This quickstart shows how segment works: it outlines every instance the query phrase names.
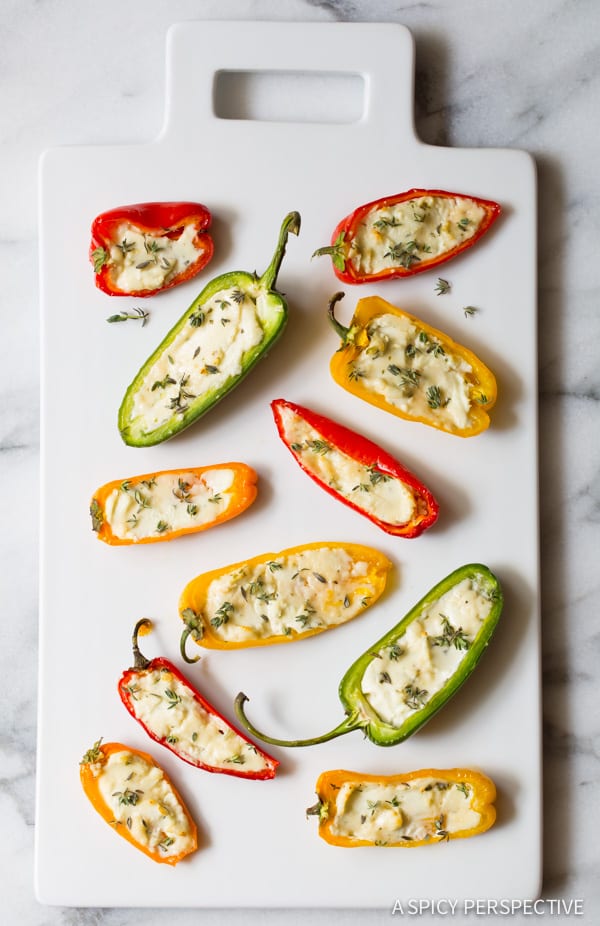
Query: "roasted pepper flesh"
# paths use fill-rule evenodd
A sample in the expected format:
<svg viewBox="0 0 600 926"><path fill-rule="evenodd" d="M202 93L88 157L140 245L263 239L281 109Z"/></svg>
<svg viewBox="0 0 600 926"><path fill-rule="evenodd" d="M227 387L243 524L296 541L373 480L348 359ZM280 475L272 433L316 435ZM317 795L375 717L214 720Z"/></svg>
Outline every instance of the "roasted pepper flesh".
<svg viewBox="0 0 600 926"><path fill-rule="evenodd" d="M302 469L322 488L334 497L366 517L387 533L408 538L417 537L436 521L439 509L436 500L428 489L398 461L380 447L359 434L312 410L278 398L271 405L280 437Z"/></svg>
<svg viewBox="0 0 600 926"><path fill-rule="evenodd" d="M470 675L485 650L494 631L502 609L502 594L499 582L486 566L470 563L456 570L432 588L406 616L363 654L348 670L340 683L339 695L347 716L340 724L326 734L303 740L283 740L262 734L246 717L244 707L247 698L244 693L238 694L235 705L237 717L251 735L271 744L282 746L313 746L360 728L376 745L389 746L402 742L418 730L440 710Z"/></svg>
<svg viewBox="0 0 600 926"><path fill-rule="evenodd" d="M286 549L277 553L268 553L203 574L188 583L180 599L179 611L185 626L181 641L182 658L191 661L185 653L185 644L189 636L200 645L208 648L229 649L287 642L317 634L354 618L375 602L383 592L391 563L384 555L371 547L346 543L316 542Z"/></svg>
<svg viewBox="0 0 600 926"><path fill-rule="evenodd" d="M330 246L319 248L314 256L331 255L335 275L344 283L357 284L410 276L433 268L449 260L474 245L500 215L502 209L496 202L440 190L413 189L403 193L383 198L360 206L338 224L333 233Z"/></svg>
<svg viewBox="0 0 600 926"><path fill-rule="evenodd" d="M85 793L94 808L115 832L155 862L174 865L198 848L196 826L179 795L164 772L148 754L119 743L104 743L99 740L85 754L80 764L80 778Z"/></svg>
<svg viewBox="0 0 600 926"><path fill-rule="evenodd" d="M494 375L470 350L454 341L447 335L377 296L368 297L359 301L350 325L346 328L334 316L334 306L344 294L338 293L330 302L329 319L343 342L331 361L330 368L333 379L346 390L367 402L400 418L423 423L445 432L463 437L473 436L486 429L490 423L488 412L496 403L497 387Z"/></svg>
<svg viewBox="0 0 600 926"><path fill-rule="evenodd" d="M191 684L171 662L161 657L149 660L141 654L138 643L138 634L152 626L150 620L142 619L136 623L133 635L134 666L123 673L118 684L119 695L124 705L152 739L192 766L211 772L249 779L273 779L279 762L255 746L249 739L226 720Z"/></svg>
<svg viewBox="0 0 600 926"><path fill-rule="evenodd" d="M486 775L472 769L455 768L451 769L426 769L388 776L369 775L341 770L328 771L321 774L316 785L317 803L306 812L319 816L319 836L332 845L350 848L364 846L417 847L482 834L494 824L496 816L494 802L496 795L495 785Z"/></svg>
<svg viewBox="0 0 600 926"><path fill-rule="evenodd" d="M170 540L183 535L206 530L239 515L253 503L257 494L255 471L245 464L235 462L202 467L155 472L109 482L95 492L90 505L92 526L99 539L110 545L140 544Z"/></svg>
<svg viewBox="0 0 600 926"><path fill-rule="evenodd" d="M240 382L269 350L281 334L287 319L287 302L274 288L285 250L288 234L299 234L300 216L294 211L284 218L273 258L262 276L241 271L230 272L217 277L206 286L144 364L126 391L118 416L119 430L125 443L132 446L151 446L168 439L186 428L211 409Z"/></svg>
<svg viewBox="0 0 600 926"><path fill-rule="evenodd" d="M204 268L213 255L213 243L208 231L211 221L211 214L203 204L186 202L159 202L128 205L109 210L95 217L91 232L90 259L94 267L96 286L110 296L148 297L171 288L192 278Z"/></svg>

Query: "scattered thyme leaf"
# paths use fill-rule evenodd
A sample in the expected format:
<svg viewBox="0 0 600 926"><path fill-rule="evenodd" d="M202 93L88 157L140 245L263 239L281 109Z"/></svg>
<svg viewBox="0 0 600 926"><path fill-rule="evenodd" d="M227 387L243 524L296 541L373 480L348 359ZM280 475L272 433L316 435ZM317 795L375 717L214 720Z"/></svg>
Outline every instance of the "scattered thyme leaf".
<svg viewBox="0 0 600 926"><path fill-rule="evenodd" d="M126 311L109 316L106 320L109 323L115 323L124 322L130 320L142 321L142 328L146 325L150 313L136 306L131 313Z"/></svg>

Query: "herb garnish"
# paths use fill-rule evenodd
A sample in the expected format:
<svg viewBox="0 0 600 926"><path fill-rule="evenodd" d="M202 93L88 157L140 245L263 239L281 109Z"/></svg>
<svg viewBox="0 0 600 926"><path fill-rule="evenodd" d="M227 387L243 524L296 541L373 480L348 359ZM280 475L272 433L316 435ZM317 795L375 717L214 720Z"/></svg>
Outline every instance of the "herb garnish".
<svg viewBox="0 0 600 926"><path fill-rule="evenodd" d="M436 385L432 385L427 389L426 396L429 407L433 409L438 409L446 406L450 401L450 397L444 399L440 387Z"/></svg>
<svg viewBox="0 0 600 926"><path fill-rule="evenodd" d="M135 806L138 802L140 797L144 792L138 789L134 791L127 789L123 792L113 792L112 796L118 798L119 805L128 805Z"/></svg>
<svg viewBox="0 0 600 926"><path fill-rule="evenodd" d="M404 696L403 701L410 709L415 710L422 708L426 703L428 695L428 690L423 689L419 689L416 685L408 684L403 689Z"/></svg>
<svg viewBox="0 0 600 926"><path fill-rule="evenodd" d="M388 257L392 260L397 262L406 269L410 269L413 263L420 262L421 259L414 253L418 246L415 240L404 243L401 242L395 245L391 246L389 250L384 254L384 258Z"/></svg>
<svg viewBox="0 0 600 926"><path fill-rule="evenodd" d="M167 688L165 690L165 695L167 699L170 703L167 709L172 709L178 704L182 702L181 696L176 693L173 689Z"/></svg>
<svg viewBox="0 0 600 926"><path fill-rule="evenodd" d="M234 610L234 606L226 600L215 613L215 615L210 622L213 627L217 628L225 624L229 621L229 616Z"/></svg>
<svg viewBox="0 0 600 926"><path fill-rule="evenodd" d="M439 646L447 648L453 646L458 650L467 650L472 645L460 626L457 630L445 615L440 615L442 620L443 632L440 636L430 637L432 646Z"/></svg>
<svg viewBox="0 0 600 926"><path fill-rule="evenodd" d="M109 316L106 320L109 323L113 323L124 322L128 320L133 320L142 321L142 328L146 325L150 313L136 306L131 312L123 312Z"/></svg>

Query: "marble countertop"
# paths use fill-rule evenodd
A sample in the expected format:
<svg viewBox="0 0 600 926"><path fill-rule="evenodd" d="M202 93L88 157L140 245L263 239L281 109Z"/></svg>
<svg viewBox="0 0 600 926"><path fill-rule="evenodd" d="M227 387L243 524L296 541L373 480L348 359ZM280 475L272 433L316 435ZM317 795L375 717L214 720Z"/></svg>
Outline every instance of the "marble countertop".
<svg viewBox="0 0 600 926"><path fill-rule="evenodd" d="M600 6L593 0L504 0L503 4L468 0L426 3L391 0L179 0L125 4L108 0L100 7L71 0L3 0L0 39L0 78L2 89L0 260L2 264L4 337L0 341L0 482L6 531L0 535L3 617L0 654L5 701L0 722L0 802L4 834L0 847L5 922L24 926L145 924L197 922L198 911L46 909L35 901L32 884L36 721L38 398L37 166L41 151L56 145L139 142L153 138L163 124L163 69L165 32L171 23L191 19L238 19L400 22L414 32L417 54L416 119L419 136L431 145L521 147L535 155L539 173L539 278L540 464L544 730L544 898L583 899L585 923L597 922L600 911L597 853L600 795L600 716L596 681L600 642L593 597L600 580L597 550L600 509L600 377L596 346L600 337L599 187L597 177ZM203 911L204 924L373 924L386 921L391 911L289 911ZM56 676L68 697L68 675Z"/></svg>

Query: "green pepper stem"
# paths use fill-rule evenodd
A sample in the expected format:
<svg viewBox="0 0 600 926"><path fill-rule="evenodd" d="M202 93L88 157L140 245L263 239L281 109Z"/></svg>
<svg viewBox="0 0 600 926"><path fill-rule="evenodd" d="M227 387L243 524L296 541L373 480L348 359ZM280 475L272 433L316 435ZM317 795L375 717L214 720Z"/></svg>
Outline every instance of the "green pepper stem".
<svg viewBox="0 0 600 926"><path fill-rule="evenodd" d="M280 231L276 248L271 262L259 280L259 286L263 289L269 291L274 288L279 270L285 253L287 240L289 233L297 235L299 234L301 222L300 214L294 211L289 213L283 221Z"/></svg>
<svg viewBox="0 0 600 926"><path fill-rule="evenodd" d="M183 631L180 640L180 653L183 660L188 664L193 664L201 659L200 654L193 657L189 656L186 651L186 644L188 639L192 633L192 627L186 626Z"/></svg>
<svg viewBox="0 0 600 926"><path fill-rule="evenodd" d="M328 319L334 329L344 343L349 339L351 331L349 327L344 326L336 319L334 310L337 302L344 298L345 294L344 292L338 292L333 295L329 301L328 312Z"/></svg>
<svg viewBox="0 0 600 926"><path fill-rule="evenodd" d="M150 662L140 651L138 643L138 636L142 627L146 627L149 631L152 627L152 622L146 618L138 620L134 628L132 636L132 646L134 658L134 664L133 668L138 669L143 669L147 668Z"/></svg>
<svg viewBox="0 0 600 926"><path fill-rule="evenodd" d="M314 745L328 741L353 730L361 728L363 724L356 713L346 716L342 722L332 730L318 737L300 740L287 741L268 736L256 729L246 716L244 709L244 704L249 698L241 691L235 699L235 712L238 719L248 732L255 737L271 745L290 747L298 747Z"/></svg>

